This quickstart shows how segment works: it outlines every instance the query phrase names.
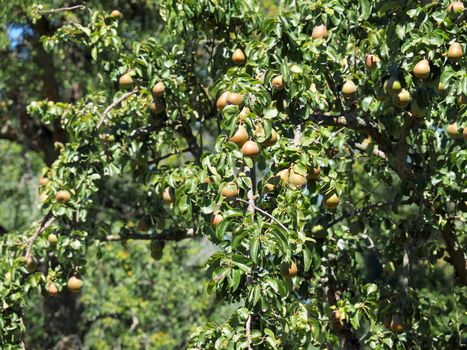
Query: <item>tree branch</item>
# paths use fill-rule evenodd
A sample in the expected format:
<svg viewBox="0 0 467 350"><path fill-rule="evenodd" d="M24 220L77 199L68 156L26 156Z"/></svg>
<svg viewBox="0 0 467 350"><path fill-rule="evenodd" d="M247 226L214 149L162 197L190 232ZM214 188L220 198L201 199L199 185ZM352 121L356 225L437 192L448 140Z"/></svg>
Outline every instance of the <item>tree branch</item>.
<svg viewBox="0 0 467 350"><path fill-rule="evenodd" d="M64 12L68 11L85 9L87 7L84 5L75 5L75 6L59 8L55 9L47 10L43 10L39 9L39 13L43 14L52 13Z"/></svg>
<svg viewBox="0 0 467 350"><path fill-rule="evenodd" d="M248 350L252 350L253 349L252 346L251 329L251 315L249 314L245 325L246 339L247 337Z"/></svg>
<svg viewBox="0 0 467 350"><path fill-rule="evenodd" d="M52 225L55 220L55 218L50 218L51 214L50 211L43 219L38 227L35 231L33 235L28 239L27 247L25 257L27 259L30 257L32 248L35 241L41 233L51 225Z"/></svg>
<svg viewBox="0 0 467 350"><path fill-rule="evenodd" d="M174 241L180 241L184 239L190 238L194 236L194 229L180 229L171 229L165 230L160 233L151 234L131 233L124 233L117 235L110 235L106 236L106 241L112 241L135 240L151 240Z"/></svg>
<svg viewBox="0 0 467 350"><path fill-rule="evenodd" d="M314 122L317 124L327 126L339 126L346 127L352 129L356 131L363 132L371 137L380 147L382 151L386 153L390 152L392 148L390 140L383 134L379 130L377 124L371 121L364 119L353 114L342 115L338 116L332 116L321 114L313 114L309 116L309 120Z"/></svg>
<svg viewBox="0 0 467 350"><path fill-rule="evenodd" d="M138 88L136 88L122 95L105 109L99 122L97 125L97 129L99 129L104 122L106 118L106 117L110 111L126 99L128 98L139 91Z"/></svg>
<svg viewBox="0 0 467 350"><path fill-rule="evenodd" d="M280 221L270 214L262 209L253 204L253 208L274 221L290 235L290 232L287 227L283 225ZM236 198L236 200L250 205L252 204L250 202L240 198Z"/></svg>
<svg viewBox="0 0 467 350"><path fill-rule="evenodd" d="M462 285L467 286L467 266L464 252L462 248L459 243L455 234L455 227L453 221L448 219L448 221L443 228L441 232L446 246L446 250L447 250L456 275L458 280Z"/></svg>

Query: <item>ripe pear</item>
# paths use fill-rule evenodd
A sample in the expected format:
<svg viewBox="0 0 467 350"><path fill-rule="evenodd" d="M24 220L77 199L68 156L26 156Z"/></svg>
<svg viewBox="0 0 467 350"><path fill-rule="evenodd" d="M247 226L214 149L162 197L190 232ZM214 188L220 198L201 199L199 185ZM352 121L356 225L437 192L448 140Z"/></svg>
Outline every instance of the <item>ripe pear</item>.
<svg viewBox="0 0 467 350"><path fill-rule="evenodd" d="M255 141L250 140L246 142L245 142L241 149L244 157L252 157L257 155L260 153L260 149L258 145Z"/></svg>
<svg viewBox="0 0 467 350"><path fill-rule="evenodd" d="M343 320L343 316L340 310L333 310L331 313L331 314L330 318L332 322L339 322Z"/></svg>
<svg viewBox="0 0 467 350"><path fill-rule="evenodd" d="M279 171L276 176L279 177L282 183L287 184L289 183L289 179L290 171L289 169L284 169L280 171Z"/></svg>
<svg viewBox="0 0 467 350"><path fill-rule="evenodd" d="M463 56L463 52L462 47L459 43L455 42L450 45L450 46L447 53L447 57L452 60L457 60L462 58Z"/></svg>
<svg viewBox="0 0 467 350"><path fill-rule="evenodd" d="M396 94L400 92L402 88L401 82L396 78L398 77L390 77L384 84L383 88L386 93L389 94Z"/></svg>
<svg viewBox="0 0 467 350"><path fill-rule="evenodd" d="M26 259L26 267L29 273L32 273L36 271L37 269L37 263L34 257L30 254L29 254Z"/></svg>
<svg viewBox="0 0 467 350"><path fill-rule="evenodd" d="M457 123L451 123L453 124L449 124L446 128L446 131L448 135L452 138L457 138L459 136L458 127Z"/></svg>
<svg viewBox="0 0 467 350"><path fill-rule="evenodd" d="M416 64L413 70L413 74L419 79L425 79L429 77L430 73L430 66L429 62L425 59L423 59Z"/></svg>
<svg viewBox="0 0 467 350"><path fill-rule="evenodd" d="M247 107L243 107L241 111L238 116L238 118L240 122L244 122L245 121L247 117L250 112L250 109Z"/></svg>
<svg viewBox="0 0 467 350"><path fill-rule="evenodd" d="M272 81L272 85L273 89L279 91L283 90L284 86L283 82L283 78L282 75L277 75L279 76L274 77Z"/></svg>
<svg viewBox="0 0 467 350"><path fill-rule="evenodd" d="M328 34L327 27L323 24L321 25L313 27L312 36L313 39L317 39L324 38L324 39L328 38Z"/></svg>
<svg viewBox="0 0 467 350"><path fill-rule="evenodd" d="M57 202L60 203L67 203L70 199L70 194L69 192L65 190L62 190L57 192L55 197Z"/></svg>
<svg viewBox="0 0 467 350"><path fill-rule="evenodd" d="M221 194L223 197L230 198L235 197L237 196L239 192L237 184L233 182L232 182L225 184L221 189Z"/></svg>
<svg viewBox="0 0 467 350"><path fill-rule="evenodd" d="M166 203L173 203L175 200L175 195L174 190L170 187L166 187L163 193L163 201Z"/></svg>
<svg viewBox="0 0 467 350"><path fill-rule="evenodd" d="M282 262L280 266L280 270L283 277L288 278L292 278L298 275L298 270L297 265L293 262Z"/></svg>
<svg viewBox="0 0 467 350"><path fill-rule="evenodd" d="M229 91L224 91L219 97L216 103L217 108L220 112L221 111L228 105L228 101L227 99L230 93Z"/></svg>
<svg viewBox="0 0 467 350"><path fill-rule="evenodd" d="M49 180L45 177L40 177L39 181L39 185L42 186L46 186L48 184Z"/></svg>
<svg viewBox="0 0 467 350"><path fill-rule="evenodd" d="M237 130L234 135L230 138L229 139L230 142L233 142L240 146L242 146L247 142L249 138L248 133L245 127L246 126L240 125L239 126Z"/></svg>
<svg viewBox="0 0 467 350"><path fill-rule="evenodd" d="M54 282L50 282L47 288L48 295L52 297L54 297L58 295L59 293L58 289L55 283Z"/></svg>
<svg viewBox="0 0 467 350"><path fill-rule="evenodd" d="M463 12L465 8L463 2L461 1L454 1L448 5L447 11L450 16L455 17L456 17Z"/></svg>
<svg viewBox="0 0 467 350"><path fill-rule="evenodd" d="M392 318L390 326L391 330L398 333L403 332L404 328L404 326L402 320L400 316L396 314Z"/></svg>
<svg viewBox="0 0 467 350"><path fill-rule="evenodd" d="M272 128L270 137L261 144L266 147L270 147L276 144L278 139L278 135L276 131L273 129Z"/></svg>
<svg viewBox="0 0 467 350"><path fill-rule="evenodd" d="M58 242L58 238L56 234L52 233L49 234L47 239L49 243L51 246L55 246L57 243Z"/></svg>
<svg viewBox="0 0 467 350"><path fill-rule="evenodd" d="M347 80L344 84L342 88L342 92L345 98L346 97L350 97L354 96L357 90L357 87L352 80Z"/></svg>
<svg viewBox="0 0 467 350"><path fill-rule="evenodd" d="M157 99L158 100L154 100L150 105L149 109L155 114L159 114L165 111L165 106L163 102Z"/></svg>
<svg viewBox="0 0 467 350"><path fill-rule="evenodd" d="M274 185L270 183L265 183L263 187L263 191L264 193L268 193L274 191L275 187Z"/></svg>
<svg viewBox="0 0 467 350"><path fill-rule="evenodd" d="M395 96L394 97L394 102L395 106L402 108L404 108L408 106L411 100L411 96L409 92L407 90L403 89Z"/></svg>
<svg viewBox="0 0 467 350"><path fill-rule="evenodd" d="M467 127L464 127L463 130L463 136L464 140L467 140Z"/></svg>
<svg viewBox="0 0 467 350"><path fill-rule="evenodd" d="M132 87L133 83L133 80L130 74L128 73L124 73L119 79L119 83L120 87L124 88L128 88Z"/></svg>
<svg viewBox="0 0 467 350"><path fill-rule="evenodd" d="M67 285L68 288L71 292L76 293L80 291L83 285L83 281L80 279L74 276L73 276L68 280Z"/></svg>
<svg viewBox="0 0 467 350"><path fill-rule="evenodd" d="M165 84L161 81L160 81L153 86L152 90L152 94L157 97L159 97L163 95L165 91Z"/></svg>
<svg viewBox="0 0 467 350"><path fill-rule="evenodd" d="M111 18L122 18L123 16L123 15L120 11L115 9L115 10L112 11L110 15Z"/></svg>
<svg viewBox="0 0 467 350"><path fill-rule="evenodd" d="M327 209L331 209L332 210L336 208L337 208L338 204L339 204L340 200L336 193L332 193L332 194L326 196L323 200L323 204Z"/></svg>
<svg viewBox="0 0 467 350"><path fill-rule="evenodd" d="M377 66L379 60L378 60L377 56L376 56L372 54L367 54L365 57L365 65L367 69L368 70L370 71L375 69Z"/></svg>
<svg viewBox="0 0 467 350"><path fill-rule="evenodd" d="M321 170L320 166L318 166L316 167L311 169L311 170L308 174L308 179L313 180L317 180L319 177Z"/></svg>
<svg viewBox="0 0 467 350"><path fill-rule="evenodd" d="M288 181L289 184L293 186L302 187L306 184L307 181L306 176L304 176L294 171L294 168L291 168L289 172Z"/></svg>
<svg viewBox="0 0 467 350"><path fill-rule="evenodd" d="M237 48L234 52L232 56L232 59L235 64L240 66L244 64L246 60L245 54L243 52L240 48Z"/></svg>
<svg viewBox="0 0 467 350"><path fill-rule="evenodd" d="M223 216L218 212L216 213L214 213L211 218L211 224L214 226L218 226L223 220Z"/></svg>
<svg viewBox="0 0 467 350"><path fill-rule="evenodd" d="M244 99L242 95L238 93L229 93L227 97L227 100L228 104L236 105L240 105L243 103Z"/></svg>

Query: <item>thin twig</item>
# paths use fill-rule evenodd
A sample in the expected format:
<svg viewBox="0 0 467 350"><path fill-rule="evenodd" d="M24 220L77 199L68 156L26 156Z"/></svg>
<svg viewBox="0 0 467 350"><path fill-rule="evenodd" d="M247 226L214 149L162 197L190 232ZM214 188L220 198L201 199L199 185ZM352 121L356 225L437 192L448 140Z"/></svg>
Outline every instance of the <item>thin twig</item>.
<svg viewBox="0 0 467 350"><path fill-rule="evenodd" d="M97 125L98 130L104 122L107 115L110 111L126 99L138 92L138 89L136 88L124 94L119 98L116 100L105 109L99 122Z"/></svg>
<svg viewBox="0 0 467 350"><path fill-rule="evenodd" d="M50 218L51 214L50 212L42 219L41 223L34 233L28 240L28 242L25 257L27 259L30 257L33 244L40 234L51 225L52 225L55 220L54 218Z"/></svg>
<svg viewBox="0 0 467 350"><path fill-rule="evenodd" d="M172 156L178 155L183 153L190 152L190 148L188 147L183 149L175 151L176 152L169 153L165 155L149 161L148 163L152 164L156 164L163 160L168 158Z"/></svg>
<svg viewBox="0 0 467 350"><path fill-rule="evenodd" d="M110 235L106 236L105 241L116 241L131 240L129 239L136 240L150 240L173 241L179 241L184 239L189 238L194 236L194 229L182 229L172 230L168 229L160 233L153 234L131 233L128 234L124 233L116 235Z"/></svg>
<svg viewBox="0 0 467 350"><path fill-rule="evenodd" d="M258 211L268 217L274 221L290 235L290 232L287 227L283 225L280 221L273 216L267 212L260 208L255 205L253 205L254 209ZM240 198L236 198L236 200L247 204L251 205L249 201L244 200Z"/></svg>
<svg viewBox="0 0 467 350"><path fill-rule="evenodd" d="M69 11L81 9L85 9L87 7L84 5L75 5L75 6L59 8L55 9L47 10L39 10L39 13L43 14L48 13L55 13Z"/></svg>
<svg viewBox="0 0 467 350"><path fill-rule="evenodd" d="M248 346L248 349L250 350L254 349L252 347L251 328L251 315L248 315L248 317L245 325L245 329Z"/></svg>

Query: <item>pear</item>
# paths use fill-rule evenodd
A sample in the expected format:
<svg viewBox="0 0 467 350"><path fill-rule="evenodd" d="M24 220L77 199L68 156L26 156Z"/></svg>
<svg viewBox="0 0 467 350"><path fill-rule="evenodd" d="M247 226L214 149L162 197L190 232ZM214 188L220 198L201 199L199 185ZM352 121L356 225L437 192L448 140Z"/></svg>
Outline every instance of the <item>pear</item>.
<svg viewBox="0 0 467 350"><path fill-rule="evenodd" d="M464 140L467 140L467 127L464 127L463 130L463 136Z"/></svg>
<svg viewBox="0 0 467 350"><path fill-rule="evenodd" d="M30 254L29 254L26 259L26 267L28 271L28 272L32 273L36 271L37 269L37 264L35 258Z"/></svg>
<svg viewBox="0 0 467 350"><path fill-rule="evenodd" d="M51 233L49 234L47 239L49 243L51 246L55 246L57 244L58 240L58 238L56 234Z"/></svg>
<svg viewBox="0 0 467 350"><path fill-rule="evenodd" d="M282 75L277 75L279 76L274 77L272 81L272 85L273 89L279 91L283 90L284 86L283 82L283 78Z"/></svg>
<svg viewBox="0 0 467 350"><path fill-rule="evenodd" d="M241 125L240 124L237 130L234 135L230 138L229 139L230 142L233 142L240 146L243 146L244 143L248 141L249 137L246 129L245 126Z"/></svg>
<svg viewBox="0 0 467 350"><path fill-rule="evenodd" d="M308 174L308 179L313 180L317 180L319 177L321 170L320 166L318 166L316 167L311 169L311 170Z"/></svg>
<svg viewBox="0 0 467 350"><path fill-rule="evenodd" d="M221 188L221 195L227 198L237 197L235 196L237 196L239 192L238 187L235 182L231 182L226 184Z"/></svg>
<svg viewBox="0 0 467 350"><path fill-rule="evenodd" d="M124 73L119 79L119 83L120 87L124 88L128 88L132 87L133 83L133 80L130 74L128 73Z"/></svg>
<svg viewBox="0 0 467 350"><path fill-rule="evenodd" d="M260 153L260 149L258 145L255 141L250 140L246 142L245 142L241 149L244 157L252 157L257 155Z"/></svg>
<svg viewBox="0 0 467 350"><path fill-rule="evenodd" d="M39 185L42 186L46 186L48 184L49 180L45 177L40 177L39 181Z"/></svg>
<svg viewBox="0 0 467 350"><path fill-rule="evenodd" d="M244 99L242 95L238 93L229 93L227 97L227 101L229 104L236 105L240 105L242 104Z"/></svg>
<svg viewBox="0 0 467 350"><path fill-rule="evenodd" d="M155 101L151 103L149 109L155 114L159 114L165 111L165 106L163 102L158 99L155 100Z"/></svg>
<svg viewBox="0 0 467 350"><path fill-rule="evenodd" d="M288 183L291 185L299 187L303 187L306 183L307 181L306 176L304 176L294 171L294 168L293 168L289 170Z"/></svg>
<svg viewBox="0 0 467 350"><path fill-rule="evenodd" d="M383 88L386 93L389 94L397 94L401 91L402 87L401 82L396 78L398 77L390 77L384 84Z"/></svg>
<svg viewBox="0 0 467 350"><path fill-rule="evenodd" d="M394 103L397 107L404 108L408 106L410 102L411 98L411 96L409 92L407 90L403 89L394 97Z"/></svg>
<svg viewBox="0 0 467 350"><path fill-rule="evenodd" d="M293 262L282 262L280 266L280 270L283 277L287 278L291 278L295 277L298 273L298 269L296 264Z"/></svg>
<svg viewBox="0 0 467 350"><path fill-rule="evenodd" d="M413 70L414 75L419 79L425 79L429 77L430 73L430 66L429 62L425 59L423 59L416 64Z"/></svg>
<svg viewBox="0 0 467 350"><path fill-rule="evenodd" d="M54 282L50 282L47 288L47 293L48 291L49 296L54 297L58 295L59 293L58 289L55 283Z"/></svg>
<svg viewBox="0 0 467 350"><path fill-rule="evenodd" d="M365 65L367 69L368 70L370 71L375 69L377 66L379 60L378 59L375 55L371 54L367 54L365 57Z"/></svg>
<svg viewBox="0 0 467 350"><path fill-rule="evenodd" d="M332 193L332 194L325 197L323 201L323 205L328 209L332 209L330 210L337 208L338 204L339 204L340 200L336 193Z"/></svg>
<svg viewBox="0 0 467 350"><path fill-rule="evenodd" d="M170 187L166 187L163 193L163 201L166 203L172 203L175 201L175 197L174 190Z"/></svg>
<svg viewBox="0 0 467 350"><path fill-rule="evenodd" d="M347 80L344 84L342 88L342 92L345 98L346 97L350 97L354 96L357 90L357 87L352 80Z"/></svg>
<svg viewBox="0 0 467 350"><path fill-rule="evenodd" d="M67 203L70 199L70 194L68 191L62 190L57 192L55 197L57 202L60 203Z"/></svg>
<svg viewBox="0 0 467 350"><path fill-rule="evenodd" d="M278 135L276 131L273 129L272 128L270 137L261 144L265 145L263 146L270 147L276 144L278 139Z"/></svg>
<svg viewBox="0 0 467 350"><path fill-rule="evenodd" d="M115 9L115 10L112 11L110 15L111 18L116 18L118 19L123 17L123 15L120 11Z"/></svg>
<svg viewBox="0 0 467 350"><path fill-rule="evenodd" d="M83 281L78 278L74 276L73 276L68 280L67 285L68 288L71 292L76 293L80 291L83 285Z"/></svg>
<svg viewBox="0 0 467 350"><path fill-rule="evenodd" d="M239 66L244 64L246 60L245 54L243 52L240 48L237 48L234 52L232 56L232 59L235 64L239 65Z"/></svg>
<svg viewBox="0 0 467 350"><path fill-rule="evenodd" d="M244 122L245 121L247 117L250 112L250 109L247 107L243 107L238 116L238 118L240 122Z"/></svg>
<svg viewBox="0 0 467 350"><path fill-rule="evenodd" d="M159 97L163 95L165 91L165 84L161 81L160 81L153 86L152 90L152 94L157 97Z"/></svg>
<svg viewBox="0 0 467 350"><path fill-rule="evenodd" d="M459 43L455 42L450 45L450 46L447 53L447 57L452 60L457 60L462 58L463 56L463 52L462 47Z"/></svg>
<svg viewBox="0 0 467 350"><path fill-rule="evenodd" d="M220 112L221 111L228 105L228 101L227 99L230 93L229 91L226 91L221 94L216 103L217 108Z"/></svg>
<svg viewBox="0 0 467 350"><path fill-rule="evenodd" d="M214 214L213 214L211 218L211 224L214 226L216 226L220 224L223 220L223 216L218 212Z"/></svg>
<svg viewBox="0 0 467 350"><path fill-rule="evenodd" d="M404 326L403 324L400 316L396 314L392 318L390 325L391 330L398 333L403 332L404 328Z"/></svg>
<svg viewBox="0 0 467 350"><path fill-rule="evenodd" d="M452 17L456 17L463 12L465 8L463 2L461 1L454 1L448 5L447 11L450 16Z"/></svg>
<svg viewBox="0 0 467 350"><path fill-rule="evenodd" d="M318 39L322 38L326 39L328 37L328 33L327 28L323 23L322 25L316 26L313 29L312 34L312 38L314 39Z"/></svg>
<svg viewBox="0 0 467 350"><path fill-rule="evenodd" d="M448 135L452 138L457 138L459 135L457 123L451 123L453 124L449 124L446 128L446 131Z"/></svg>

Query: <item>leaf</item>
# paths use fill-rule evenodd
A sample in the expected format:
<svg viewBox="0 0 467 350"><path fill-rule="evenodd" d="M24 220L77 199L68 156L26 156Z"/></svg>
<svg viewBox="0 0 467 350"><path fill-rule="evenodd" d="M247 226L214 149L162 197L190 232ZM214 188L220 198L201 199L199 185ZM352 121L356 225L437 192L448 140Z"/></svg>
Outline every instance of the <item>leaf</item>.
<svg viewBox="0 0 467 350"><path fill-rule="evenodd" d="M253 262L256 263L257 261L258 253L260 246L260 240L258 236L254 236L250 241L250 256Z"/></svg>
<svg viewBox="0 0 467 350"><path fill-rule="evenodd" d="M360 18L364 20L368 19L370 17L371 13L371 6L369 0L360 0L360 3L362 11Z"/></svg>

